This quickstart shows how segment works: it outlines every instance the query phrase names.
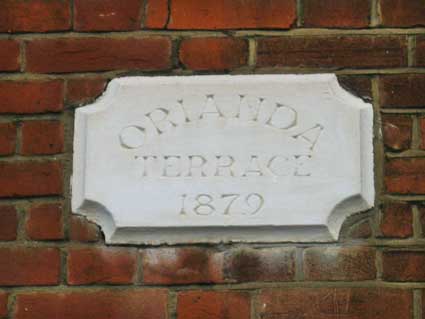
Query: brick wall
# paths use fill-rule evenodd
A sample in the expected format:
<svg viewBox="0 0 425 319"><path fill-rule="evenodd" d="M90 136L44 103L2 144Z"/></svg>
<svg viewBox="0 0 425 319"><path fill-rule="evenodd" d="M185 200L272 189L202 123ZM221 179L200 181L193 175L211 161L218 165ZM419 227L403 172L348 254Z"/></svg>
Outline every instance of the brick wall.
<svg viewBox="0 0 425 319"><path fill-rule="evenodd" d="M6 0L0 0L0 318L33 319L145 319L274 318L425 319L425 216L425 2L420 0ZM373 103L375 111L376 208L346 221L339 241L331 244L283 244L157 247L106 246L98 227L71 213L69 183L72 155L73 117L75 108L92 100L102 92L109 79L125 75L180 75L222 73L240 74L259 73L311 73L336 72L344 86Z"/></svg>

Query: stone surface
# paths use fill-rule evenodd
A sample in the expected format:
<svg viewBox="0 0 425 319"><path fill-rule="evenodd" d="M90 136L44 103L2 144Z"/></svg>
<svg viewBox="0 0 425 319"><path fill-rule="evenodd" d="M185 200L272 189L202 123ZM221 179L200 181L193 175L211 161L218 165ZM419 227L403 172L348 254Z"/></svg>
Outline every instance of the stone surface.
<svg viewBox="0 0 425 319"><path fill-rule="evenodd" d="M109 243L139 243L158 244L165 243L246 241L255 242L293 240L300 241L332 241L338 237L341 225L348 215L371 208L374 200L372 132L372 106L353 96L340 87L334 74L312 75L193 76L189 77L136 77L113 80L104 95L94 104L78 109L76 113L72 186L72 207L74 212L84 215L101 226Z"/></svg>

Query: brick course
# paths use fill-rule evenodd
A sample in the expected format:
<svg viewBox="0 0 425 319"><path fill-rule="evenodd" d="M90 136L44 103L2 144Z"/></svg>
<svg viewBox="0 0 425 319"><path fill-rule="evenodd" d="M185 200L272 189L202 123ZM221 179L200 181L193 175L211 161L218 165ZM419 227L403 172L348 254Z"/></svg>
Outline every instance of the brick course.
<svg viewBox="0 0 425 319"><path fill-rule="evenodd" d="M102 248L92 249L89 248L85 249L71 249L68 253L68 266L67 271L69 285L80 285L100 283L111 284L127 284L132 283L136 272L136 255L135 251L116 248Z"/></svg>
<svg viewBox="0 0 425 319"><path fill-rule="evenodd" d="M326 68L377 68L400 67L407 66L407 43L405 37L378 37L380 38L366 37L339 36L335 37L281 37L262 38L258 40L257 59L257 66L262 67L275 67L279 66L307 68L307 67Z"/></svg>
<svg viewBox="0 0 425 319"><path fill-rule="evenodd" d="M71 25L71 15L70 0L2 0L0 3L0 32L37 32L58 31L69 30Z"/></svg>
<svg viewBox="0 0 425 319"><path fill-rule="evenodd" d="M367 0L322 0L318 1L312 0L304 0L304 26L309 27L329 27L352 28L358 28L367 27L369 24L371 3Z"/></svg>
<svg viewBox="0 0 425 319"><path fill-rule="evenodd" d="M412 302L411 300L412 292L407 290L391 289L361 288L295 288L282 290L263 290L257 298L256 309L261 318L278 318L289 319L296 315L306 319L322 319L339 316L350 319L360 318L365 319L385 319L408 318L412 315Z"/></svg>
<svg viewBox="0 0 425 319"><path fill-rule="evenodd" d="M60 267L60 254L58 249L54 248L18 247L8 248L4 247L0 248L0 286L20 286L25 285L29 286L40 285L56 285L59 283Z"/></svg>
<svg viewBox="0 0 425 319"><path fill-rule="evenodd" d="M167 319L167 295L165 291L161 290L132 290L126 291L118 291L100 290L93 292L71 292L51 293L41 292L30 294L23 293L18 295L16 299L16 319L32 319L55 318L69 319L80 318L104 319L107 312L109 319L118 319L122 318L131 319Z"/></svg>
<svg viewBox="0 0 425 319"><path fill-rule="evenodd" d="M30 41L27 45L26 57L27 61L27 71L37 73L65 73L99 71L120 70L126 70L130 69L141 70L161 70L169 68L170 62L171 45L169 39L164 37L138 39L134 38L120 39L94 38L60 39L51 39Z"/></svg>

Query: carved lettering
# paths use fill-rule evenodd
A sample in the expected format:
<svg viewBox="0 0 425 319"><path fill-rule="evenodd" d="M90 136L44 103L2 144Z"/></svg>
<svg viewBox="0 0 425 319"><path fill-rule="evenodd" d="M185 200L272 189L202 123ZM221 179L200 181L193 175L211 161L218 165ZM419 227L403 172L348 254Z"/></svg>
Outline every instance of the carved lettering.
<svg viewBox="0 0 425 319"><path fill-rule="evenodd" d="M276 103L276 107L267 123L271 126L281 130L286 130L295 127L297 123L297 112L291 107L278 103Z"/></svg>
<svg viewBox="0 0 425 319"><path fill-rule="evenodd" d="M204 171L203 168L206 163L207 165L207 161L203 156L199 155L191 155L187 158L189 158L189 167L187 176L189 177L196 176L207 176Z"/></svg>
<svg viewBox="0 0 425 319"><path fill-rule="evenodd" d="M293 137L297 139L300 138L310 144L310 149L313 150L324 128L321 124L316 124L315 126L302 132L295 135Z"/></svg>
<svg viewBox="0 0 425 319"><path fill-rule="evenodd" d="M224 117L224 116L220 111L217 105L213 94L206 96L206 101L205 106L201 114L200 115L200 119L202 119L206 117L218 118L219 117Z"/></svg>
<svg viewBox="0 0 425 319"><path fill-rule="evenodd" d="M147 114L147 116L155 127L159 135L165 132L170 130L173 126L177 126L177 123L172 122L169 118L170 111L164 108L159 108Z"/></svg>
<svg viewBox="0 0 425 319"><path fill-rule="evenodd" d="M312 156L307 154L297 154L293 156L279 155L267 156L251 155L244 159L236 158L230 155L219 155L212 158L208 158L202 155L169 155L159 156L153 155L137 156L134 158L142 160L142 177L171 178L203 178L224 177L235 178L278 177L294 177L311 176L311 171L309 171L309 163L312 159ZM234 169L238 166L238 170Z"/></svg>
<svg viewBox="0 0 425 319"><path fill-rule="evenodd" d="M245 171L242 176L248 176L253 175L262 176L264 175L261 168L258 160L258 156L254 155L252 155L250 159L248 168Z"/></svg>
<svg viewBox="0 0 425 319"><path fill-rule="evenodd" d="M180 209L179 215L187 216L189 214L201 216L209 216L215 214L219 214L224 216L233 215L255 215L263 208L265 201L262 195L256 193L252 193L245 195L235 193L230 194L223 194L216 196L209 194L197 194L195 195L181 194L181 203L182 205Z"/></svg>
<svg viewBox="0 0 425 319"><path fill-rule="evenodd" d="M234 176L234 171L233 173L232 167L235 162L234 158L231 156L226 156L218 155L220 156L216 156L217 162L216 167L216 171L215 176Z"/></svg>
<svg viewBox="0 0 425 319"><path fill-rule="evenodd" d="M164 156L165 163L163 168L163 172L162 176L167 177L177 177L181 176L181 156Z"/></svg>
<svg viewBox="0 0 425 319"><path fill-rule="evenodd" d="M123 128L120 133L119 135L120 145L125 148L129 149L133 149L138 148L143 145L144 142L146 137L145 130L146 129L140 126L132 125L133 126L128 126Z"/></svg>

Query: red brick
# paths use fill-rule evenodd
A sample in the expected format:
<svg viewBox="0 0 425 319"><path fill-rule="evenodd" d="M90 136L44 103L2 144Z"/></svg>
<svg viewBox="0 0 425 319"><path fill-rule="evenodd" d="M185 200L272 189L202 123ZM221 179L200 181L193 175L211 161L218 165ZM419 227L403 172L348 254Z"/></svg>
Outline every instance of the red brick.
<svg viewBox="0 0 425 319"><path fill-rule="evenodd" d="M29 286L34 285L55 285L59 283L60 267L60 254L58 249L54 248L20 247L6 248L1 246L0 251L0 285L7 286L18 286L25 285Z"/></svg>
<svg viewBox="0 0 425 319"><path fill-rule="evenodd" d="M363 76L338 76L338 79L341 85L346 89L352 92L353 94L358 96L366 100L371 100L372 98L372 91L371 80L369 77Z"/></svg>
<svg viewBox="0 0 425 319"><path fill-rule="evenodd" d="M425 194L425 158L395 158L386 160L385 167L385 175L384 180L387 192L391 193L408 194Z"/></svg>
<svg viewBox="0 0 425 319"><path fill-rule="evenodd" d="M421 149L425 149L425 118L420 118L419 121L419 125L421 137L421 141L420 146Z"/></svg>
<svg viewBox="0 0 425 319"><path fill-rule="evenodd" d="M69 250L67 261L67 278L69 285L104 284L127 284L132 283L136 272L136 252L133 250L118 248L111 248L101 247L99 248L93 248L73 249Z"/></svg>
<svg viewBox="0 0 425 319"><path fill-rule="evenodd" d="M84 242L95 242L99 240L99 232L98 227L94 224L87 221L84 217L78 216L71 216L69 234L70 240Z"/></svg>
<svg viewBox="0 0 425 319"><path fill-rule="evenodd" d="M47 204L44 204L33 206L30 208L26 222L26 231L27 235L30 239L37 240L54 240L63 239L64 235L62 217L62 208L61 204L57 203L51 203Z"/></svg>
<svg viewBox="0 0 425 319"><path fill-rule="evenodd" d="M180 48L180 60L187 68L195 70L228 70L240 67L246 64L248 59L248 45L246 41L242 39L228 38L193 38L182 41Z"/></svg>
<svg viewBox="0 0 425 319"><path fill-rule="evenodd" d="M8 305L7 307L8 301L8 294L4 292L0 292L0 318L3 318L7 316L8 310Z"/></svg>
<svg viewBox="0 0 425 319"><path fill-rule="evenodd" d="M0 71L18 71L20 68L20 50L19 43L15 41L11 40L0 40ZM0 19L0 25L1 23L1 18ZM1 1L0 6L1 8ZM1 17L1 12L0 16Z"/></svg>
<svg viewBox="0 0 425 319"><path fill-rule="evenodd" d="M250 313L250 297L247 292L225 291L188 291L186 292L179 292L177 300L177 319L214 319L218 318L223 319L247 319L251 318Z"/></svg>
<svg viewBox="0 0 425 319"><path fill-rule="evenodd" d="M64 152L64 128L62 122L53 120L43 120L39 121L24 121L21 128L22 136L22 144L20 153L24 155L56 154Z"/></svg>
<svg viewBox="0 0 425 319"><path fill-rule="evenodd" d="M27 62L27 71L39 73L59 73L122 70L162 70L170 67L171 44L170 39L163 37L158 37L154 38L131 38L119 39L97 38L52 39L35 40L28 42L26 54Z"/></svg>
<svg viewBox="0 0 425 319"><path fill-rule="evenodd" d="M55 31L68 30L70 27L70 19L71 13L69 0L2 0L0 3L0 32L36 32Z"/></svg>
<svg viewBox="0 0 425 319"><path fill-rule="evenodd" d="M425 107L425 75L421 74L409 74L407 75L388 75L380 77L379 81L380 95L380 100L381 106L385 108L398 107Z"/></svg>
<svg viewBox="0 0 425 319"><path fill-rule="evenodd" d="M425 237L425 205L423 204L417 206L419 211L419 219L421 226L422 233L422 237Z"/></svg>
<svg viewBox="0 0 425 319"><path fill-rule="evenodd" d="M294 280L295 274L295 250L291 248L270 248L268 249L250 249L232 250L226 254L224 271L226 279L239 282L256 281L289 281Z"/></svg>
<svg viewBox="0 0 425 319"><path fill-rule="evenodd" d="M423 266L425 262L425 251L386 251L383 254L382 262L383 264L382 279L388 281L398 281L402 282L407 281L425 281L425 269Z"/></svg>
<svg viewBox="0 0 425 319"><path fill-rule="evenodd" d="M210 250L201 248L153 248L142 251L143 274L143 282L149 284L178 284L201 283L218 283L223 281L222 273L223 255Z"/></svg>
<svg viewBox="0 0 425 319"><path fill-rule="evenodd" d="M304 27L328 27L351 28L360 28L369 26L370 6L370 0L364 0L304 0L304 11L303 9L304 23Z"/></svg>
<svg viewBox="0 0 425 319"><path fill-rule="evenodd" d="M105 88L106 84L106 80L101 78L82 78L80 79L74 79L68 80L67 87L67 96L66 98L68 102L73 103L77 103L82 104L93 100L97 97L101 95Z"/></svg>
<svg viewBox="0 0 425 319"><path fill-rule="evenodd" d="M172 0L171 5L170 20L168 28L173 29L283 29L290 28L295 21L296 17L296 0L234 0L230 1L224 0L199 0L195 1L191 0Z"/></svg>
<svg viewBox="0 0 425 319"><path fill-rule="evenodd" d="M10 155L14 153L15 153L16 143L16 125L13 123L0 123L0 155Z"/></svg>
<svg viewBox="0 0 425 319"><path fill-rule="evenodd" d="M17 213L15 207L11 206L0 206L0 240L6 240L4 241L14 240L17 238L17 234L18 218Z"/></svg>
<svg viewBox="0 0 425 319"><path fill-rule="evenodd" d="M356 224L351 227L348 233L348 237L352 239L366 239L372 237L373 234L371 226L369 220L364 220Z"/></svg>
<svg viewBox="0 0 425 319"><path fill-rule="evenodd" d="M321 281L351 281L372 280L376 278L375 254L375 250L367 247L317 247L313 248L309 248L304 251L304 275L306 280Z"/></svg>
<svg viewBox="0 0 425 319"><path fill-rule="evenodd" d="M380 0L380 3L382 23L385 26L397 26L401 27L416 26L425 25L425 3L421 0Z"/></svg>
<svg viewBox="0 0 425 319"><path fill-rule="evenodd" d="M401 151L409 149L411 145L412 135L412 118L408 116L398 115L382 115L382 124L383 138L385 146L394 151Z"/></svg>
<svg viewBox="0 0 425 319"><path fill-rule="evenodd" d="M161 29L166 27L168 16L168 0L146 0L145 17L146 15L145 22L145 27L155 29Z"/></svg>
<svg viewBox="0 0 425 319"><path fill-rule="evenodd" d="M133 289L120 291L114 290L80 291L82 292L57 292L53 293L39 292L34 293L18 294L16 300L16 310L15 319L43 319L48 318L75 319L79 318L102 319L167 319L167 291L156 289L143 290Z"/></svg>
<svg viewBox="0 0 425 319"><path fill-rule="evenodd" d="M425 66L425 37L423 36L418 36L416 39L416 66L423 67ZM424 6L425 8L425 4L424 2Z"/></svg>
<svg viewBox="0 0 425 319"><path fill-rule="evenodd" d="M412 314L412 292L408 290L384 288L286 288L284 289L267 289L262 291L257 299L256 306L256 310L259 315L258 318L267 319L291 319L295 318L310 319L326 319L333 318L356 319L392 319L411 318Z"/></svg>
<svg viewBox="0 0 425 319"><path fill-rule="evenodd" d="M31 113L54 112L62 111L63 106L63 97L64 91L63 82L60 80L55 80L51 81L27 81L23 82L17 81L0 81L0 113Z"/></svg>
<svg viewBox="0 0 425 319"><path fill-rule="evenodd" d="M131 30L140 30L142 10L142 5L143 1L139 0L122 0L118 1L114 0L74 0L74 29L80 31L108 31Z"/></svg>
<svg viewBox="0 0 425 319"><path fill-rule="evenodd" d="M62 194L62 165L60 162L52 161L39 162L31 161L20 161L16 162L0 162L0 197L40 196L45 195L58 195Z"/></svg>
<svg viewBox="0 0 425 319"><path fill-rule="evenodd" d="M406 203L389 203L384 206L383 210L383 214L380 229L381 227L381 232L384 237L399 238L405 238L413 236L413 225L412 210L410 205Z"/></svg>
<svg viewBox="0 0 425 319"><path fill-rule="evenodd" d="M277 66L298 67L341 68L382 68L407 66L407 46L405 37L377 37L343 36L335 36L333 37L279 37L261 38L258 40L257 57L257 66L262 67L273 67Z"/></svg>

